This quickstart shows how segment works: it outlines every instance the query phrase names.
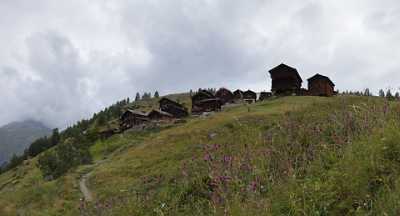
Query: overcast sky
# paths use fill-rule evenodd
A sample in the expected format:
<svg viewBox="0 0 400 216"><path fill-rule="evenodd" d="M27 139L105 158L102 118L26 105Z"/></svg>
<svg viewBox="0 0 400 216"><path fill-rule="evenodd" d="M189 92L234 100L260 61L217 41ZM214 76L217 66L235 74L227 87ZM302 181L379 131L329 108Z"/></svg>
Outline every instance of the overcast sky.
<svg viewBox="0 0 400 216"><path fill-rule="evenodd" d="M163 94L186 91L203 87L222 87L261 90L269 90L271 82L267 70L283 62L297 68L304 80L317 73L330 76L339 90L370 88L375 91L380 88L392 88L396 90L400 85L400 2L396 0L323 0L319 1L303 0L295 1L275 0L105 0L0 0L0 125L13 121L31 118L41 121L53 127L64 127L101 109L122 98L134 97L136 92L159 90Z"/></svg>

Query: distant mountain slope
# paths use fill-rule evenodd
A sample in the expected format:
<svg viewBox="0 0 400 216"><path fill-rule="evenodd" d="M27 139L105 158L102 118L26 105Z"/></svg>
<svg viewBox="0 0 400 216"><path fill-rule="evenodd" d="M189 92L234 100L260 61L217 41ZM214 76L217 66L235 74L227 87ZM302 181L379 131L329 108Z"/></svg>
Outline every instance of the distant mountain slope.
<svg viewBox="0 0 400 216"><path fill-rule="evenodd" d="M14 122L10 123L0 128L0 164L6 162L10 159L13 154L19 154L23 153L24 149L30 145L34 140L43 136L51 134L51 130L42 123L36 121L30 120L26 120L28 121Z"/></svg>

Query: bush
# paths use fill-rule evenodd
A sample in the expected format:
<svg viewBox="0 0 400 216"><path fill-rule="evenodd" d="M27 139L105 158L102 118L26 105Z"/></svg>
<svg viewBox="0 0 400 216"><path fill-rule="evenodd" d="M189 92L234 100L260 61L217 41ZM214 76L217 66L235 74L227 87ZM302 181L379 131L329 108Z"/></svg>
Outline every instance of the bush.
<svg viewBox="0 0 400 216"><path fill-rule="evenodd" d="M39 157L38 166L46 178L51 180L52 179L60 177L71 169L82 164L86 164L91 162L91 156L87 145L81 144L74 139L67 139L64 143L60 144L52 151L48 151Z"/></svg>

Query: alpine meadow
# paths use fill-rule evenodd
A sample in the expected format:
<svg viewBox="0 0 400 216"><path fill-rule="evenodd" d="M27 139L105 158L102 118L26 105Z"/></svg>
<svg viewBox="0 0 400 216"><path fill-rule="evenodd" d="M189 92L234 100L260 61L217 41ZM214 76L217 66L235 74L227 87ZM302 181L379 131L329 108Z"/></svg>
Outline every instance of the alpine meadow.
<svg viewBox="0 0 400 216"><path fill-rule="evenodd" d="M0 168L0 216L273 216L400 216L400 25L400 0L304 0L300 1L278 0L167 0L2 0L0 4Z"/></svg>

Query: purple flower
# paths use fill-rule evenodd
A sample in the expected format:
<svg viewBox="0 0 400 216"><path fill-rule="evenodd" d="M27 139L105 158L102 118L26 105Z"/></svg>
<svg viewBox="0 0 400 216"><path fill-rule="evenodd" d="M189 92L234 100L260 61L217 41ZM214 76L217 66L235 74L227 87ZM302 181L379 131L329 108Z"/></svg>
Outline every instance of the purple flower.
<svg viewBox="0 0 400 216"><path fill-rule="evenodd" d="M206 153L203 158L205 162L206 161L212 161L212 157L211 156L209 153Z"/></svg>
<svg viewBox="0 0 400 216"><path fill-rule="evenodd" d="M232 161L232 156L224 156L223 159L224 162L228 163Z"/></svg>
<svg viewBox="0 0 400 216"><path fill-rule="evenodd" d="M219 179L221 183L226 183L230 181L231 180L233 179L229 176L219 176Z"/></svg>
<svg viewBox="0 0 400 216"><path fill-rule="evenodd" d="M220 147L220 145L218 144L214 144L213 146L213 150L218 150Z"/></svg>
<svg viewBox="0 0 400 216"><path fill-rule="evenodd" d="M250 184L250 191L251 189L254 193L255 192L257 191L258 183L256 181L252 181Z"/></svg>

